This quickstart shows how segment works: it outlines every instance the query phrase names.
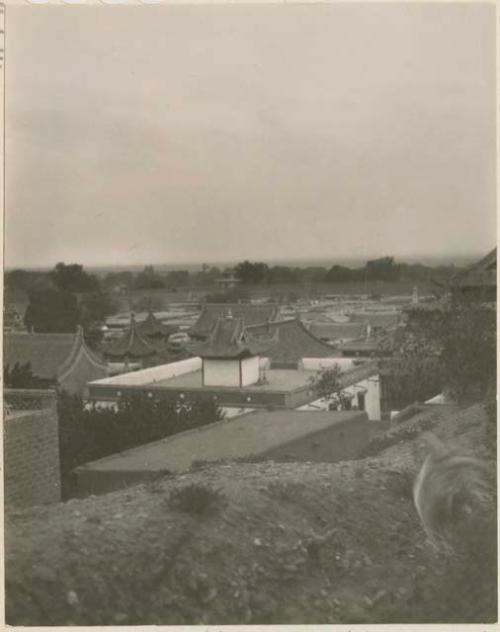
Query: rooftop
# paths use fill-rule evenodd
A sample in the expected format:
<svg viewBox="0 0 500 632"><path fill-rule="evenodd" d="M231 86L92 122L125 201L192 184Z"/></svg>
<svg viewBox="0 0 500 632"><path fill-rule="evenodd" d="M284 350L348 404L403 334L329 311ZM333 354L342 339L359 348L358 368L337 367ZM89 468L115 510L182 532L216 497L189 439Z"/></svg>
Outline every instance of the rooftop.
<svg viewBox="0 0 500 632"><path fill-rule="evenodd" d="M204 358L238 358L256 355L263 352L269 345L263 341L255 340L245 330L242 318L225 317L223 316L218 318L208 336L204 342L191 345L190 349L194 354Z"/></svg>
<svg viewBox="0 0 500 632"><path fill-rule="evenodd" d="M267 383L242 387L246 390L253 389L261 391L277 391L286 392L307 386L309 383L309 378L316 375L316 371L289 369L270 369L266 371L266 377ZM144 387L154 387L178 389L183 389L198 388L206 390L208 389L202 386L202 370L186 373L162 380L144 384ZM223 390L225 387L218 387L217 390ZM226 387L233 391L235 387Z"/></svg>
<svg viewBox="0 0 500 632"><path fill-rule="evenodd" d="M143 446L87 464L76 470L111 471L160 471L166 468L172 471L184 471L190 468L192 462L198 460L209 461L247 457L260 454L299 438L311 435L336 425L359 419L366 419L366 415L357 411L341 412L308 412L288 410L284 411L256 411L231 420L225 420L196 430L188 431L160 441Z"/></svg>
<svg viewBox="0 0 500 632"><path fill-rule="evenodd" d="M497 251L496 247L484 257L466 270L459 273L451 279L450 284L453 287L459 287L463 288L470 287L496 286Z"/></svg>
<svg viewBox="0 0 500 632"><path fill-rule="evenodd" d="M303 358L320 358L338 355L336 349L322 341L309 331L299 319L295 318L250 327L246 330L256 337L262 336L267 337L274 336L274 341L265 353L266 357L269 357L272 363L285 365L298 363Z"/></svg>
<svg viewBox="0 0 500 632"><path fill-rule="evenodd" d="M140 358L150 356L156 354L157 350L153 343L149 341L140 333L134 317L132 317L129 329L125 332L121 338L105 347L104 352L106 356L114 358L121 358L125 357L136 358Z"/></svg>
<svg viewBox="0 0 500 632"><path fill-rule="evenodd" d="M17 363L21 365L30 364L33 375L43 379L55 379L60 369L76 351L75 345L84 344L82 335L71 333L64 334L42 333L23 333L13 332L4 334L4 355L3 359L4 365L8 365L12 368Z"/></svg>
<svg viewBox="0 0 500 632"><path fill-rule="evenodd" d="M204 305L197 321L190 330L191 335L203 337L207 336L221 316L227 316L229 313L233 318L242 319L243 323L245 327L264 323L268 321L273 321L277 319L279 315L279 308L273 304L252 304L236 303L232 304L216 303L213 303Z"/></svg>

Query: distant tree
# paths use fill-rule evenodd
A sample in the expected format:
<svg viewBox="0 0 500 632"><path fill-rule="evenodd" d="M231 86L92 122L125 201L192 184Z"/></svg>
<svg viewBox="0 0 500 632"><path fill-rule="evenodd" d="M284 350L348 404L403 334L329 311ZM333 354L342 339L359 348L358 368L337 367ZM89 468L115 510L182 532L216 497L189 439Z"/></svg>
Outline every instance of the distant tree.
<svg viewBox="0 0 500 632"><path fill-rule="evenodd" d="M285 266L274 266L269 269L268 276L268 281L271 283L297 283L299 276L297 268L292 268Z"/></svg>
<svg viewBox="0 0 500 632"><path fill-rule="evenodd" d="M209 268L205 263L202 272L197 273L194 279L195 284L200 287L204 287L213 285L217 279L221 277L221 270L217 267L213 266Z"/></svg>
<svg viewBox="0 0 500 632"><path fill-rule="evenodd" d="M325 276L324 280L329 283L342 283L349 282L358 281L362 279L362 273L360 269L354 269L343 266L338 265L334 265L328 271Z"/></svg>
<svg viewBox="0 0 500 632"><path fill-rule="evenodd" d="M326 268L318 266L311 266L306 268L300 269L299 268L297 272L299 281L307 283L321 283L326 280L327 270Z"/></svg>
<svg viewBox="0 0 500 632"><path fill-rule="evenodd" d="M38 333L68 333L75 332L80 318L78 303L76 297L68 291L64 291L48 289L29 293L29 303L26 310L24 318L24 324L29 331L34 331Z"/></svg>
<svg viewBox="0 0 500 632"><path fill-rule="evenodd" d="M109 316L117 312L117 305L107 293L103 292L94 292L82 297L79 304L80 316L80 321L82 325L93 323L102 323Z"/></svg>
<svg viewBox="0 0 500 632"><path fill-rule="evenodd" d="M102 280L102 285L110 289L121 286L123 286L128 289L133 287L134 281L134 274L130 271L125 271L108 273Z"/></svg>
<svg viewBox="0 0 500 632"><path fill-rule="evenodd" d="M96 276L88 274L80 264L71 264L67 265L60 261L51 272L50 276L59 290L68 292L79 293L99 290L99 281Z"/></svg>
<svg viewBox="0 0 500 632"><path fill-rule="evenodd" d="M383 257L378 259L367 261L365 266L364 273L365 279L368 281L372 280L379 281L392 281L399 280L400 276L400 270L399 266L395 264L393 257Z"/></svg>
<svg viewBox="0 0 500 632"><path fill-rule="evenodd" d="M145 266L144 270L137 274L135 280L134 285L136 289L157 289L165 287L164 281L155 271L153 265Z"/></svg>
<svg viewBox="0 0 500 632"><path fill-rule="evenodd" d="M47 273L41 272L29 271L21 269L15 269L5 273L5 284L6 288L16 291L29 291L32 287L34 283L42 277L47 275Z"/></svg>
<svg viewBox="0 0 500 632"><path fill-rule="evenodd" d="M268 265L259 261L254 263L247 261L245 261L238 264L235 268L235 275L245 284L261 284L267 282L269 279L270 274Z"/></svg>
<svg viewBox="0 0 500 632"><path fill-rule="evenodd" d="M40 388L41 384L41 380L33 375L31 365L29 362L24 364L15 363L13 367L8 364L4 366L4 384L6 388L19 389L33 389Z"/></svg>
<svg viewBox="0 0 500 632"><path fill-rule="evenodd" d="M326 367L319 370L317 374L310 379L311 385L319 397L325 401L329 402L329 410L351 410L353 396L342 387L340 377L342 372L341 368L337 363L331 367Z"/></svg>
<svg viewBox="0 0 500 632"><path fill-rule="evenodd" d="M190 275L188 270L174 270L169 272L166 276L165 282L168 287L181 287L186 286L190 284Z"/></svg>

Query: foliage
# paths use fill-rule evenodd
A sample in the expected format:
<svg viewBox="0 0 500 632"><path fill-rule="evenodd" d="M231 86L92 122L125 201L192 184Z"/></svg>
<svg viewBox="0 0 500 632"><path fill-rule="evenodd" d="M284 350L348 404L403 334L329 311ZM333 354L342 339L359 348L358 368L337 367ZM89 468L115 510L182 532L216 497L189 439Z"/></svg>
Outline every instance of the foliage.
<svg viewBox="0 0 500 632"><path fill-rule="evenodd" d="M144 270L138 273L135 278L134 285L136 289L153 289L164 288L165 284L162 278L155 271L153 265L148 265L150 266L145 266Z"/></svg>
<svg viewBox="0 0 500 632"><path fill-rule="evenodd" d="M495 389L496 381L496 311L490 305L464 300L456 300L449 303L442 308L433 311L413 309L408 315L406 346L412 343L414 357L420 357L421 362L430 357L436 358L443 384L452 397L460 403L468 403L484 399L490 390Z"/></svg>
<svg viewBox="0 0 500 632"><path fill-rule="evenodd" d="M351 410L353 396L343 389L340 378L342 372L341 368L337 363L331 367L325 367L319 370L317 374L310 379L310 382L317 395L324 400L329 402L329 410Z"/></svg>
<svg viewBox="0 0 500 632"><path fill-rule="evenodd" d="M79 397L62 392L58 396L59 433L61 469L63 476L81 464L140 445L158 440L173 434L215 422L223 418L223 414L213 401L189 403L181 403L177 401L161 401L142 396L121 399L115 408L95 406L85 406Z"/></svg>
<svg viewBox="0 0 500 632"><path fill-rule="evenodd" d="M245 284L258 284L266 282L269 280L269 268L266 263L258 262L253 263L246 260L238 264L235 268L235 275Z"/></svg>
<svg viewBox="0 0 500 632"><path fill-rule="evenodd" d="M134 282L134 275L131 271L125 270L126 271L108 273L103 280L103 284L106 288L110 288L123 287L129 289L133 286Z"/></svg>
<svg viewBox="0 0 500 632"><path fill-rule="evenodd" d="M167 287L181 287L186 286L190 284L190 275L188 270L173 270L168 272L166 276L165 282Z"/></svg>
<svg viewBox="0 0 500 632"><path fill-rule="evenodd" d="M30 291L36 282L45 275L45 273L25 270L21 269L15 269L5 273L5 287L11 290L27 291L26 292Z"/></svg>
<svg viewBox="0 0 500 632"><path fill-rule="evenodd" d="M214 512L222 503L224 499L224 494L219 490L202 484L194 483L172 490L168 498L168 503L171 508L187 513L198 515L207 515Z"/></svg>
<svg viewBox="0 0 500 632"><path fill-rule="evenodd" d="M79 312L77 300L74 295L67 291L48 289L30 293L28 306L25 313L24 320L25 325L28 331L34 331L38 333L70 333L75 332L79 319Z"/></svg>
<svg viewBox="0 0 500 632"><path fill-rule="evenodd" d="M366 280L391 281L399 280L400 276L400 267L394 263L394 257L383 257L378 259L367 261L364 273Z"/></svg>
<svg viewBox="0 0 500 632"><path fill-rule="evenodd" d="M51 271L49 275L54 282L58 289L64 292L71 292L76 293L94 291L99 290L99 281L96 277L85 272L82 265L74 263L67 265L61 262L56 264L55 268Z"/></svg>
<svg viewBox="0 0 500 632"><path fill-rule="evenodd" d="M43 387L43 381L32 373L31 363L19 364L17 361L12 368L8 364L4 366L4 385L6 388L19 389L35 389Z"/></svg>

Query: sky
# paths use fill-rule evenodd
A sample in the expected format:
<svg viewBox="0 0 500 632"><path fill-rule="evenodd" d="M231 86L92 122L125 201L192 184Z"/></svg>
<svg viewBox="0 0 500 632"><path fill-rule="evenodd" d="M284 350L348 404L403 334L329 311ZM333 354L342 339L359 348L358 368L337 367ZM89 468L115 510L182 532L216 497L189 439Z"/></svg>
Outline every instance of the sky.
<svg viewBox="0 0 500 632"><path fill-rule="evenodd" d="M496 244L495 85L495 8L493 4L343 4L292 5L50 6L36 5L8 6L6 20L6 159L5 262L8 267L52 266L59 261L98 265L294 259L365 259L372 256L443 257L485 253Z"/></svg>

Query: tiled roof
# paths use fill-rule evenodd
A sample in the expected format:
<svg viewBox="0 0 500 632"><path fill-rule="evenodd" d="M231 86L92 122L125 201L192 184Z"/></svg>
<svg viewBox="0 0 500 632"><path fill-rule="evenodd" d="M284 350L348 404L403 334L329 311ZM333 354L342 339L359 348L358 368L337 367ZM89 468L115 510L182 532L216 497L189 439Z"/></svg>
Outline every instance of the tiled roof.
<svg viewBox="0 0 500 632"><path fill-rule="evenodd" d="M56 379L59 369L69 357L74 346L75 334L51 334L37 333L33 334L23 333L4 333L4 356L3 360L4 366L8 365L12 368L17 363L22 364L30 363L33 375L43 379Z"/></svg>
<svg viewBox="0 0 500 632"><path fill-rule="evenodd" d="M311 322L310 329L311 334L318 338L333 340L346 340L359 338L361 336L366 332L366 325L361 322L336 323L332 322Z"/></svg>
<svg viewBox="0 0 500 632"><path fill-rule="evenodd" d="M394 326L401 321L401 316L399 312L367 312L363 313L354 313L350 314L351 323L361 323L375 327L389 327Z"/></svg>
<svg viewBox="0 0 500 632"><path fill-rule="evenodd" d="M458 274L450 280L451 287L471 287L492 286L496 286L496 273L497 249L496 247L479 261L466 270Z"/></svg>
<svg viewBox="0 0 500 632"><path fill-rule="evenodd" d="M157 353L157 348L154 343L150 342L138 332L136 323L133 317L129 328L121 338L104 348L104 354L109 357L114 358L140 358L150 356Z"/></svg>
<svg viewBox="0 0 500 632"><path fill-rule="evenodd" d="M77 332L73 339L73 344L69 355L63 363L59 367L57 373L58 377L60 378L66 373L71 370L74 365L74 363L78 361L79 355L83 352L91 363L95 366L103 370L107 370L107 363L100 358L97 354L88 347L85 341L83 327L78 326Z"/></svg>
<svg viewBox="0 0 500 632"><path fill-rule="evenodd" d="M136 324L136 329L140 335L147 337L167 337L173 333L177 332L178 328L171 325L166 325L162 323L156 318L152 312L150 312L144 321Z"/></svg>
<svg viewBox="0 0 500 632"><path fill-rule="evenodd" d="M272 364L280 364L285 365L298 363L303 358L329 357L339 355L335 348L320 340L309 331L299 319L290 319L246 328L254 337L265 336L275 336L275 341L264 354L271 359Z"/></svg>
<svg viewBox="0 0 500 632"><path fill-rule="evenodd" d="M203 358L237 358L247 356L256 355L264 351L269 345L268 341L255 340L252 336L246 333L242 318L221 317L216 322L209 335L205 341L195 344L189 346L189 350L193 353Z"/></svg>
<svg viewBox="0 0 500 632"><path fill-rule="evenodd" d="M197 321L189 331L189 333L195 336L207 336L219 318L230 314L233 318L242 320L245 327L264 323L267 321L273 321L278 319L279 315L279 308L275 305L235 304L218 304L214 303L204 305Z"/></svg>

